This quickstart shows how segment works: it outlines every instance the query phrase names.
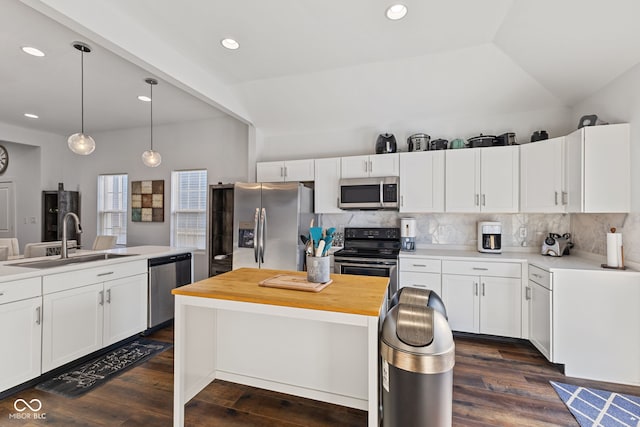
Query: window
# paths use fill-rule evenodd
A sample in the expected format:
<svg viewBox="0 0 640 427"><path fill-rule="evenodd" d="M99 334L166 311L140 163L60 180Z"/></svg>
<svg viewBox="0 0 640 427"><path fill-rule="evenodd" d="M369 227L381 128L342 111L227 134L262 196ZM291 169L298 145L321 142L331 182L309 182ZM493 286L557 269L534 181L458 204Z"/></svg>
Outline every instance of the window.
<svg viewBox="0 0 640 427"><path fill-rule="evenodd" d="M191 170L189 171L172 171L171 218L171 246L180 247L190 247L204 250L206 243L206 208L207 186L207 170Z"/></svg>
<svg viewBox="0 0 640 427"><path fill-rule="evenodd" d="M116 244L121 245L126 245L127 219L128 183L128 175L102 175L98 176L97 225L97 235L113 235L117 236Z"/></svg>

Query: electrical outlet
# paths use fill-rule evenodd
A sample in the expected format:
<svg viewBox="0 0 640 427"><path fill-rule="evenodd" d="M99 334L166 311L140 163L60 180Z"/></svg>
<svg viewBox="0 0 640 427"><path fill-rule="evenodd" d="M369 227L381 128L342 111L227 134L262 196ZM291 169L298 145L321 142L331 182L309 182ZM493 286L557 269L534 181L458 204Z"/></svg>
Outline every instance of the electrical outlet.
<svg viewBox="0 0 640 427"><path fill-rule="evenodd" d="M526 238L528 233L527 232L527 227L520 227L519 232L520 239L521 238Z"/></svg>

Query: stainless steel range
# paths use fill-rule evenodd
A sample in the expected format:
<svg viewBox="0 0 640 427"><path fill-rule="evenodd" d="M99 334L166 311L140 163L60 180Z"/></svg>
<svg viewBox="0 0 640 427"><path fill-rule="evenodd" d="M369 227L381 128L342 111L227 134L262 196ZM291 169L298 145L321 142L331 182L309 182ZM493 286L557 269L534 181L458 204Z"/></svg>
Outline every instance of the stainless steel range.
<svg viewBox="0 0 640 427"><path fill-rule="evenodd" d="M399 228L344 228L344 248L334 253L334 273L389 277L390 281L388 296L392 296L397 289L398 277L398 256L401 244Z"/></svg>

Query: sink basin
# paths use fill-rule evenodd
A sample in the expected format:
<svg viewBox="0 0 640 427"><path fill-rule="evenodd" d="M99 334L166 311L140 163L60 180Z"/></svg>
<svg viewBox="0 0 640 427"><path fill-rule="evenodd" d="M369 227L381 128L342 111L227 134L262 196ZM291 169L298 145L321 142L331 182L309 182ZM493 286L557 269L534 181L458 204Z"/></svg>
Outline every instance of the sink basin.
<svg viewBox="0 0 640 427"><path fill-rule="evenodd" d="M56 267L73 264L98 261L121 258L136 255L134 254L126 254L104 253L97 253L95 254L90 254L70 257L62 259L57 257L53 259L41 260L17 263L10 265L13 266L43 269Z"/></svg>

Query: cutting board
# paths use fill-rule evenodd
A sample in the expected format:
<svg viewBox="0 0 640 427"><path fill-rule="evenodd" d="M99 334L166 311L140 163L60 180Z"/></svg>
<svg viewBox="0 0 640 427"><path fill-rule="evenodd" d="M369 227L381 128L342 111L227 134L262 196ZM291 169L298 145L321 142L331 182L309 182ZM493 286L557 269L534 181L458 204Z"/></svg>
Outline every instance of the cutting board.
<svg viewBox="0 0 640 427"><path fill-rule="evenodd" d="M259 282L259 286L278 288L314 292L319 292L332 283L332 279L325 283L318 283L308 282L305 276L281 274L264 280Z"/></svg>

